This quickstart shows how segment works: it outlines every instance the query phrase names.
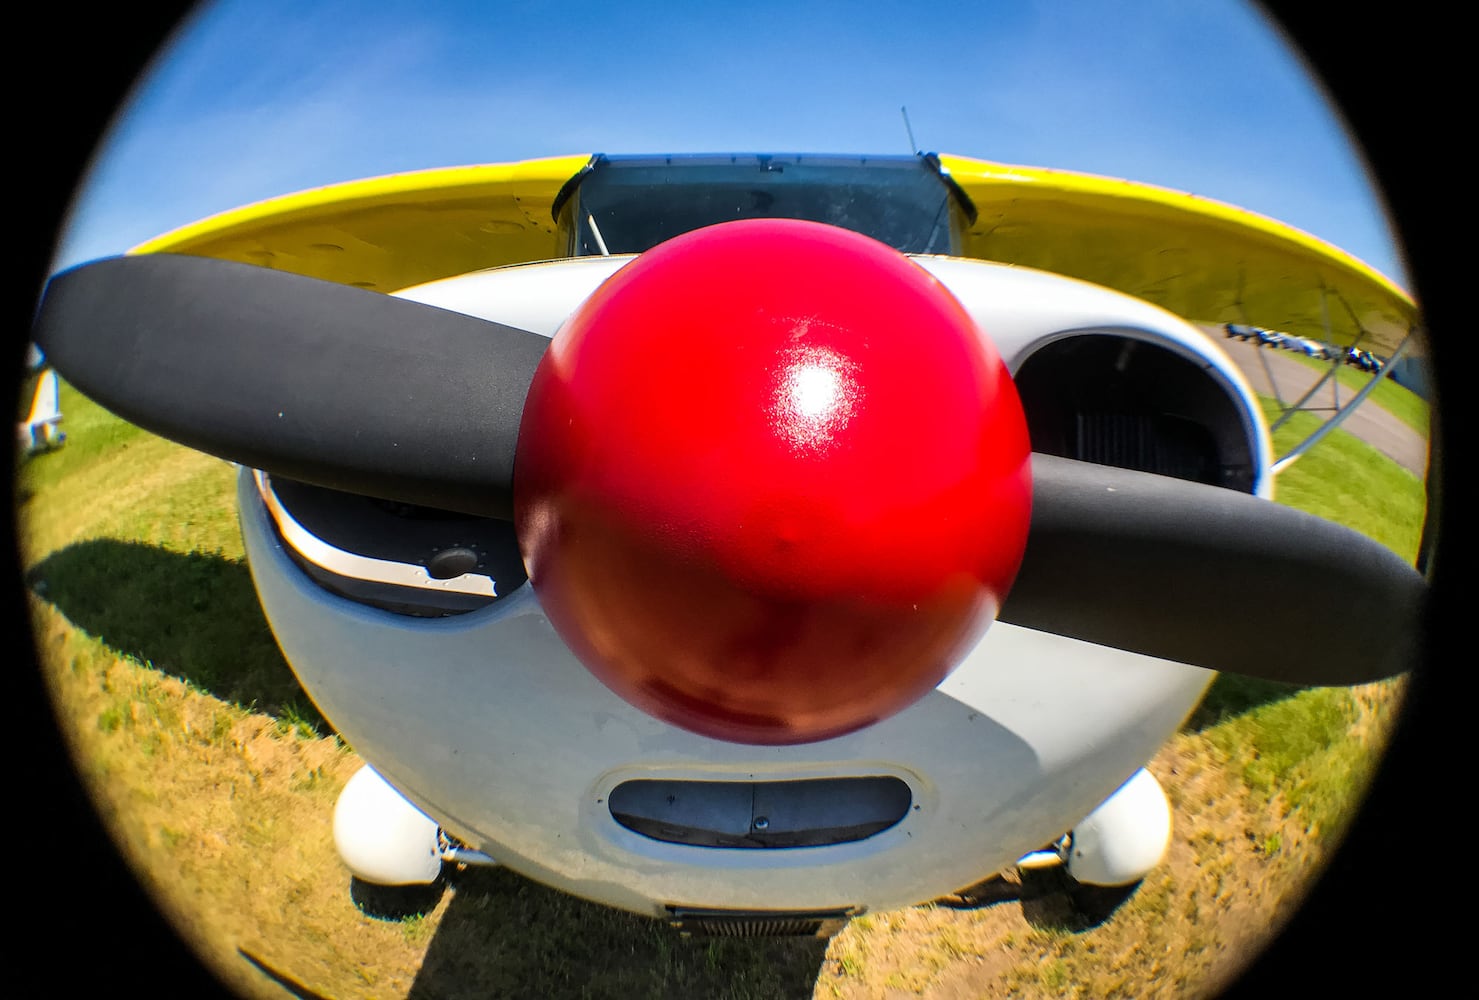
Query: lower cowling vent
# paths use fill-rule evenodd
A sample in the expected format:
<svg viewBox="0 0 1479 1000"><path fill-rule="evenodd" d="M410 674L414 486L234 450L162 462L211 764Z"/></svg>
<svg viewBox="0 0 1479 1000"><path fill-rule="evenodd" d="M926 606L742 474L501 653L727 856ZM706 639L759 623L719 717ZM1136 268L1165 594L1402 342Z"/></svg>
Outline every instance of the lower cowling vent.
<svg viewBox="0 0 1479 1000"><path fill-rule="evenodd" d="M819 912L754 911L726 911L669 907L669 923L685 936L753 938L772 937L810 937L829 938L841 931L849 919L861 912L859 907Z"/></svg>
<svg viewBox="0 0 1479 1000"><path fill-rule="evenodd" d="M776 849L824 846L861 841L895 826L911 811L912 791L901 778L882 776L751 782L687 780L635 779L618 784L608 796L608 808L617 823L645 837L662 842L715 848Z"/></svg>

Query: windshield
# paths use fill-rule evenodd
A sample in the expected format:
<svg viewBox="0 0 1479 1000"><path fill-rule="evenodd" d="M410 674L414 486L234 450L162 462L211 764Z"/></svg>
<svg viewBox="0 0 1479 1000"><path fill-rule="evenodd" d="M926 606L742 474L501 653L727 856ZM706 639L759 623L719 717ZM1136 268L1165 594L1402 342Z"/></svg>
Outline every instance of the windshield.
<svg viewBox="0 0 1479 1000"><path fill-rule="evenodd" d="M793 218L826 223L860 232L907 253L948 254L957 251L970 203L944 178L934 157L855 157L802 155L660 156L656 157L598 157L562 192L555 211L569 256L639 253L684 232L721 222L753 218Z"/></svg>

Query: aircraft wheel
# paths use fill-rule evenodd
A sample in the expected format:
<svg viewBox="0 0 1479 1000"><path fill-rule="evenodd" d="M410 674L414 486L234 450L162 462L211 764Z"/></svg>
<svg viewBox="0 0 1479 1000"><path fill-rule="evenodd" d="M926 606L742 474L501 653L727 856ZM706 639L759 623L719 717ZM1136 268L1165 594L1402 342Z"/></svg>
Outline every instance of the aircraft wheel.
<svg viewBox="0 0 1479 1000"><path fill-rule="evenodd" d="M1149 771L1141 769L1073 829L1065 860L1067 872L1079 885L1112 888L1138 885L1161 861L1169 844L1171 831L1170 805L1161 786Z"/></svg>
<svg viewBox="0 0 1479 1000"><path fill-rule="evenodd" d="M440 882L443 867L442 850L437 823L418 809L371 767L366 764L349 780L336 803L333 821L333 832L336 849L352 876L366 884L384 887L427 887Z"/></svg>

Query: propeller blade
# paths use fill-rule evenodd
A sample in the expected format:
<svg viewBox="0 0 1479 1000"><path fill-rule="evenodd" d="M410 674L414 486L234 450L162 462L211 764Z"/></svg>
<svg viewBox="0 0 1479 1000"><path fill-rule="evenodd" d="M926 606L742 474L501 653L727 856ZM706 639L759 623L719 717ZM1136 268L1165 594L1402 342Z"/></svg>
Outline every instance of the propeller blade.
<svg viewBox="0 0 1479 1000"><path fill-rule="evenodd" d="M235 262L168 254L114 257L74 268L51 279L32 336L59 370L84 393L132 422L199 450L242 464L329 488L478 515L512 519L512 470L524 403L548 340L538 334L370 291ZM999 616L1006 622L1227 672L1306 685L1361 683L1400 673L1416 662L1425 578L1387 548L1328 521L1241 492L1034 453L1032 515L1026 555Z"/></svg>
<svg viewBox="0 0 1479 1000"><path fill-rule="evenodd" d="M366 290L230 261L170 254L150 254L103 259L63 272L50 280L32 334L55 366L84 393L133 423L194 448L235 462L325 487L474 514L512 518L512 468L525 395L549 340L538 334Z"/></svg>
<svg viewBox="0 0 1479 1000"><path fill-rule="evenodd" d="M1247 494L1191 482L1035 453L1033 457L1034 504L1025 559L999 616L1000 620L1114 647L1262 679L1306 685L1346 685L1376 680L1408 670L1417 662L1419 625L1427 587L1423 576L1386 547L1324 519Z"/></svg>

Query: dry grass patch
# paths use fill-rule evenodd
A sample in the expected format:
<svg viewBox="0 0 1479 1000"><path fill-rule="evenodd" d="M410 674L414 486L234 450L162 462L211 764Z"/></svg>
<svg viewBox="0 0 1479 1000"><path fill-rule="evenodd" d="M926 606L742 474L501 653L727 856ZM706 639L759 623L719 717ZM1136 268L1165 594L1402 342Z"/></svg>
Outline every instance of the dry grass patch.
<svg viewBox="0 0 1479 1000"><path fill-rule="evenodd" d="M1114 891L1079 892L1051 873L1009 874L995 887L979 887L980 907L958 910L939 905L868 916L854 922L833 941L818 980L817 996L874 1000L910 996L952 1000L978 997L1179 998L1214 995L1253 960L1294 912L1338 842L1343 823L1356 808L1397 715L1404 682L1391 681L1338 692L1352 710L1346 738L1308 759L1305 773L1287 787L1308 797L1326 772L1352 776L1311 803L1293 807L1288 794L1251 787L1242 777L1259 752L1254 742L1231 755L1213 732L1180 732L1149 765L1173 802L1173 836L1165 862L1116 907Z"/></svg>
<svg viewBox="0 0 1479 1000"><path fill-rule="evenodd" d="M398 924L375 920L358 911L348 896L349 877L333 852L330 825L333 801L359 762L335 737L305 738L269 717L240 709L125 657L95 658L101 644L69 628L56 610L43 605L35 608L39 634L50 639L49 679L57 691L62 725L97 806L144 884L180 930L225 980L250 996L281 997L281 990L241 958L240 948L315 991L331 995L405 997L427 943Z"/></svg>

